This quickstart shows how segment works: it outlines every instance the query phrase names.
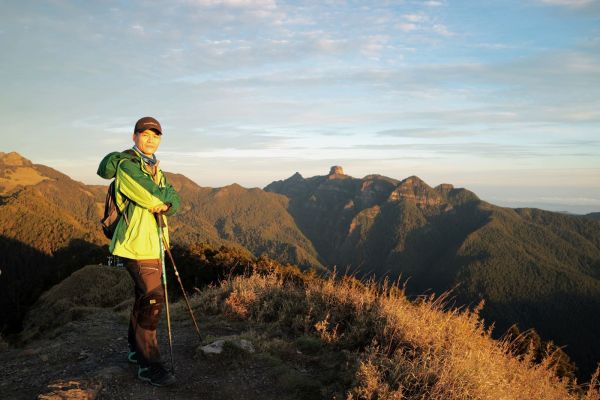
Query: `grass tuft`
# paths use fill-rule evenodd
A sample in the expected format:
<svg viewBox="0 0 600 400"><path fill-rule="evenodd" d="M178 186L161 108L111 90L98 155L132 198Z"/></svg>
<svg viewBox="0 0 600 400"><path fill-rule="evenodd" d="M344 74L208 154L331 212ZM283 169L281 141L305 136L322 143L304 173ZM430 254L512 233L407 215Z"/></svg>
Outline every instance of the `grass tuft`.
<svg viewBox="0 0 600 400"><path fill-rule="evenodd" d="M575 380L557 378L556 361L551 355L535 363L533 355L513 356L514 343L509 340L494 340L479 316L483 303L472 310L448 308L447 295L423 297L413 302L407 300L401 288L393 285L361 282L349 276L321 278L314 275L304 276L287 268L256 271L248 276L237 276L204 290L193 302L195 307L212 314L220 313L234 319L248 320L291 340L298 352L310 362L312 356L323 354L343 354L344 357L311 362L324 370L320 377L320 396L327 398L370 399L579 399L591 400L599 397L598 370L589 385L578 385ZM289 371L281 377L291 386L315 394L316 386L304 387L305 377ZM272 348L279 347L279 355L284 354L286 346L273 337ZM350 373L352 379L344 379Z"/></svg>

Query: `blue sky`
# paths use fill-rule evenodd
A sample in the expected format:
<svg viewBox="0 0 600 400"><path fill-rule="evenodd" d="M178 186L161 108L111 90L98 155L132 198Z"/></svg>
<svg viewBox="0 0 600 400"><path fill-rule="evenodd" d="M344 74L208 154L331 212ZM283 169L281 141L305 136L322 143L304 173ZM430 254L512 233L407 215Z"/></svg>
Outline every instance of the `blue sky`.
<svg viewBox="0 0 600 400"><path fill-rule="evenodd" d="M151 115L161 120L165 133L158 155L165 170L182 173L203 186L219 187L236 182L247 187L261 187L299 171L304 177L327 174L330 165L342 165L347 174L357 177L377 173L400 179L416 174L432 186L446 182L475 191L483 199L505 206L529 206L576 212L600 211L600 0L450 1L361 1L185 0L164 2L96 1L4 1L0 17L2 145L0 151L16 151L37 163L46 164L86 183L106 183L94 175L98 162L108 152L130 147L132 126L140 116Z"/></svg>

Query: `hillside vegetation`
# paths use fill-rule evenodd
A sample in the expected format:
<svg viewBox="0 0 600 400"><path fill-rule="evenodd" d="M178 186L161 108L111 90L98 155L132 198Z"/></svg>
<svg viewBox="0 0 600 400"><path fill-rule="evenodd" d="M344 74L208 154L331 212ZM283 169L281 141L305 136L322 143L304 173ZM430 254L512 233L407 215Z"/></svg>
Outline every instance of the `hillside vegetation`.
<svg viewBox="0 0 600 400"><path fill-rule="evenodd" d="M481 200L472 192L446 184L431 187L414 175L400 181L380 175L369 175L359 179L344 174L341 167L333 167L328 175L305 178L297 173L285 180L271 183L264 190L284 194L290 198L288 208L300 228L313 243L327 266L337 265L339 270L349 270L361 277L407 281L406 289L408 296L417 296L425 292L441 293L453 289L453 299L457 305L474 305L484 298L487 305L481 314L489 324L494 324L496 337L500 337L515 323L526 329L535 328L544 340L552 340L566 351L577 362L579 377L589 377L600 358L600 324L596 323L600 309L600 222L592 219L534 209L515 209L499 207Z"/></svg>
<svg viewBox="0 0 600 400"><path fill-rule="evenodd" d="M579 385L576 380L557 378L558 359L551 353L537 361L534 354L514 355L522 343L517 339L498 341L491 338L478 315L482 305L473 310L446 309L446 297L423 297L411 302L397 286L361 282L351 277L325 278L265 259L255 260L243 272L198 291L191 299L192 306L203 321L222 321L243 322L244 332L242 336L252 341L259 352L255 355L234 356L236 368L244 368L244 363L259 363L272 366L264 371L267 380L276 379L284 399L467 399L565 399L596 400L600 394L597 371L589 385ZM100 317L108 306L121 315L124 333L131 301L118 305L132 288L123 284L126 274L124 270L88 265L42 296L29 317L25 334L30 339L42 332L64 335L68 331L59 328L70 321L93 317L96 311ZM172 316L176 322L189 319L184 303L172 303ZM221 266L225 271L239 255L222 248L219 260L230 260ZM184 393L186 386L197 387L199 382L181 381L178 391ZM187 348L198 338L185 336L191 343L180 343L182 336L178 335L179 346ZM227 370L215 375L226 381ZM112 383L110 390L124 392Z"/></svg>
<svg viewBox="0 0 600 400"><path fill-rule="evenodd" d="M168 178L182 195L182 208L170 223L175 255L182 262L182 275L190 276L188 290L214 279L224 279L246 267L249 263L241 261L225 273L208 268L201 274L196 273L197 262L207 267L220 255L202 247L226 245L247 256L264 256L305 269L316 268L325 274L337 267L338 271L350 271L360 277L406 281L406 295L410 298L426 293L441 293L452 289L451 304L473 306L485 298L486 306L480 313L498 339L515 323L522 329L535 328L542 342L552 340L554 347L560 346L577 365L579 378L588 379L600 359L600 325L596 322L600 309L600 224L595 215L576 216L531 209L515 209L499 207L481 200L472 192L445 183L432 188L416 176L399 180L379 175L369 175L359 179L344 174L341 167L333 167L328 175L304 178L298 173L285 180L271 183L263 190L256 188L247 189L235 184L217 188L202 187L180 174L168 174ZM5 337L20 331L23 316L40 294L85 264L105 261L107 243L98 226L106 187L81 184L46 166L34 164L15 153L0 154L0 220L0 268L2 272L0 305L4 311L0 317L0 329Z"/></svg>
<svg viewBox="0 0 600 400"><path fill-rule="evenodd" d="M7 184L0 188L0 267L2 274L0 281L0 306L3 311L0 320L0 328L4 333L18 331L24 314L28 308L42 292L91 260L103 260L106 251L101 246L106 242L98 227L98 223L105 189L80 183L57 171L42 165L34 164L15 153L0 153L0 178L4 177L13 183L9 192ZM22 178L14 180L17 175Z"/></svg>
<svg viewBox="0 0 600 400"><path fill-rule="evenodd" d="M401 290L394 286L380 286L374 283L362 283L351 277L322 279L290 269L274 268L270 271L235 277L216 286L206 289L194 303L205 312L226 314L233 318L249 320L288 340L302 337L319 339L311 351L318 353L318 347L333 349L343 355L321 375L319 385L322 398L371 399L596 399L600 395L596 379L587 390L567 380L559 380L556 376L556 360L550 355L538 364L533 364L531 355L517 357L511 354L516 342L496 341L490 337L478 315L479 308L471 311L454 309L443 311L445 297L424 297L415 302L408 301Z"/></svg>
<svg viewBox="0 0 600 400"><path fill-rule="evenodd" d="M312 244L300 230L287 210L288 198L279 194L269 193L257 188L248 189L236 184L215 188L200 187L182 175L168 174L168 179L180 193L182 200L182 208L172 219L173 240L182 245L192 245L201 241L227 245L238 244L249 250L255 255L264 255L283 262L287 262L307 268L312 267L322 268L317 253Z"/></svg>
<svg viewBox="0 0 600 400"><path fill-rule="evenodd" d="M104 261L108 253L106 249L109 242L102 234L99 223L103 211L106 186L86 185L44 165L35 164L15 152L7 153L0 152L0 268L2 275L0 282L0 306L4 311L0 317L0 330L6 335L20 331L23 315L44 290L59 282L84 264ZM256 189L245 189L237 185L216 189L200 187L182 175L167 173L169 181L179 190L182 200L182 209L172 220L171 229L174 243L191 246L202 241L238 248L240 252L268 255L283 262L290 262L307 267L320 265L311 244L295 225L293 220L284 207L287 199L283 196Z"/></svg>

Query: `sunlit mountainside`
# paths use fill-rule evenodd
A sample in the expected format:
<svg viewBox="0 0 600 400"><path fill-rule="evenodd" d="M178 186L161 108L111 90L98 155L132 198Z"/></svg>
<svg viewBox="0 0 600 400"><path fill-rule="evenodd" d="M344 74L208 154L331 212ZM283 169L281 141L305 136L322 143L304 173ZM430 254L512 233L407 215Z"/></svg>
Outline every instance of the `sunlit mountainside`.
<svg viewBox="0 0 600 400"><path fill-rule="evenodd" d="M285 194L290 198L289 209L301 229L314 244L325 265L337 265L339 269L347 268L358 275L406 279L408 293L414 295L429 291L439 293L454 288L453 294L458 304L475 304L482 299L487 303L481 314L490 322L495 321L497 333L503 332L516 322L523 328L535 327L543 336L565 346L586 372L593 368L600 357L600 328L595 317L600 309L600 223L585 218L535 209L514 209L496 206L481 200L472 192L445 184L433 188L414 175L401 181L378 175L370 175L360 179L344 175L341 167L333 167L328 175L305 178L296 174L285 180L271 183L264 190Z"/></svg>
<svg viewBox="0 0 600 400"><path fill-rule="evenodd" d="M515 323L522 329L535 328L544 340L554 340L576 362L581 376L589 376L600 358L600 329L595 322L600 308L600 222L591 216L586 218L534 209L514 209L496 206L481 200L472 192L445 183L433 188L414 175L401 180L378 175L355 178L344 174L341 167L334 167L327 175L304 178L298 173L285 180L273 182L262 190L257 188L248 189L235 184L217 188L202 187L180 174L168 174L168 178L182 195L182 209L171 221L173 241L180 256L193 260L193 251L203 242L217 247L223 245L249 257L265 256L284 264L294 264L306 269L348 271L360 277L406 281L406 293L410 299L425 292L440 294L453 288L449 300L452 304L473 306L484 300L485 304L481 313L487 324L495 323L494 334L499 336ZM0 153L0 249L2 308L9 311L1 322L7 332L19 330L24 315L41 293L86 264L105 261L107 244L98 227L106 187L82 184L48 167L32 163L15 153Z"/></svg>

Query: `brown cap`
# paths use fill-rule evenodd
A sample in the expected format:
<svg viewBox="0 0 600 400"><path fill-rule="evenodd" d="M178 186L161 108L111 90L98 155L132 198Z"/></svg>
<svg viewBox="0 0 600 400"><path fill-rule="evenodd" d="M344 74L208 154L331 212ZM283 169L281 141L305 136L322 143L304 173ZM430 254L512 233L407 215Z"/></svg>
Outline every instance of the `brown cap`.
<svg viewBox="0 0 600 400"><path fill-rule="evenodd" d="M162 136L162 129L160 123L155 119L151 117L143 117L138 120L135 124L134 133L139 133L149 129L154 131Z"/></svg>

